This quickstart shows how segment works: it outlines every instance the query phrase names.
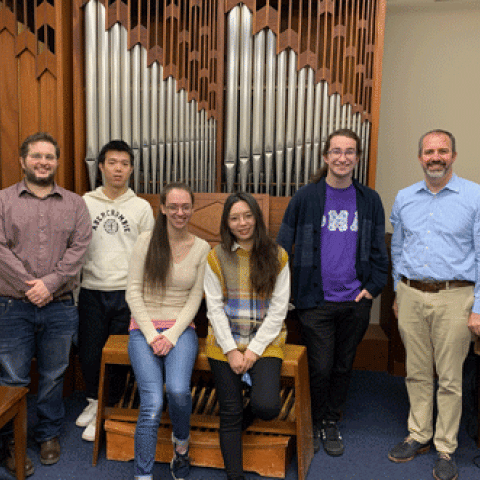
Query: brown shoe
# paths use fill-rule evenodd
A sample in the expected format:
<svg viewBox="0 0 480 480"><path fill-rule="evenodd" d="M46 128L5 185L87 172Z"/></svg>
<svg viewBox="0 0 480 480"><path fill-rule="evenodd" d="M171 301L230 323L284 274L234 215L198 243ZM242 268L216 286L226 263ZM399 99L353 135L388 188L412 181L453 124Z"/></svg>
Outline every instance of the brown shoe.
<svg viewBox="0 0 480 480"><path fill-rule="evenodd" d="M40 460L42 464L47 465L51 465L57 463L60 457L60 453L61 451L59 442L57 437L54 438L41 443L40 448Z"/></svg>
<svg viewBox="0 0 480 480"><path fill-rule="evenodd" d="M5 467L12 476L16 477L15 458L15 445L13 440L8 442L5 454ZM30 476L35 472L34 466L30 458L26 454L25 459L25 476Z"/></svg>

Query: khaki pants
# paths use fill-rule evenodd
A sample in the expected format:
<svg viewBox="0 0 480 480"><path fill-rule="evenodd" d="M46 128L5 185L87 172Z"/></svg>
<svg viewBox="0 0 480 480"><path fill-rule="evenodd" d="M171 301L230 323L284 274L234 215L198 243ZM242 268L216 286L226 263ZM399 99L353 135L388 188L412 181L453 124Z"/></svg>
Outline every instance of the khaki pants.
<svg viewBox="0 0 480 480"><path fill-rule="evenodd" d="M457 438L462 406L462 369L472 337L467 325L474 299L472 287L455 288L434 293L421 292L399 281L397 288L397 299L399 316L398 321L399 330L406 350L406 368L407 372L406 383L410 404L408 423L408 429L412 438L421 443L427 443L433 436L434 374L438 374L437 408L438 414L433 441L437 451L453 454L457 447Z"/></svg>

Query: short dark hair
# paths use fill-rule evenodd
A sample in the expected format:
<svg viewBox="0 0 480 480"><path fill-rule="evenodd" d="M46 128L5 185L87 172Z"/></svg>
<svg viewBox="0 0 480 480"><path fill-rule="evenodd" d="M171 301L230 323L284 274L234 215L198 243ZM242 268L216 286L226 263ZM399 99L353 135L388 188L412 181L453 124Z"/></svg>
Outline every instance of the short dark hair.
<svg viewBox="0 0 480 480"><path fill-rule="evenodd" d="M106 155L110 151L117 151L124 152L128 153L132 167L134 163L134 156L132 148L123 140L116 139L110 141L104 145L100 152L98 156L98 164L104 164Z"/></svg>
<svg viewBox="0 0 480 480"><path fill-rule="evenodd" d="M343 136L352 139L356 141L356 156L360 157L362 153L361 142L360 138L353 130L349 129L340 129L333 132L327 137L322 154L325 156L327 156L330 149L331 143L332 138L339 136ZM327 176L328 170L328 165L324 163L317 171L313 173L310 179L310 183L317 183L323 178Z"/></svg>
<svg viewBox="0 0 480 480"><path fill-rule="evenodd" d="M60 157L60 149L56 140L49 133L43 132L38 132L28 136L23 142L20 147L20 157L25 159L29 152L30 145L34 143L40 142L44 142L51 143L55 148L55 152L57 159Z"/></svg>
<svg viewBox="0 0 480 480"><path fill-rule="evenodd" d="M423 141L425 137L431 134L443 134L447 136L450 140L451 142L452 151L452 155L456 153L456 143L454 135L450 132L442 129L434 129L424 134L420 137L419 144L418 148L419 148L418 152L419 158L422 154L423 148Z"/></svg>

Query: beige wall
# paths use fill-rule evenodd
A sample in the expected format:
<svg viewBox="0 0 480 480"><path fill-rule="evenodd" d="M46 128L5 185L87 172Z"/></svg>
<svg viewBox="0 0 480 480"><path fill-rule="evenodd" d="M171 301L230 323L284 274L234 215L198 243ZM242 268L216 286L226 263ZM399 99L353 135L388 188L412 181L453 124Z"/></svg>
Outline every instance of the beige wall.
<svg viewBox="0 0 480 480"><path fill-rule="evenodd" d="M418 138L425 132L434 128L442 128L450 131L456 136L458 156L453 170L459 175L480 183L480 5L435 5L423 8L390 7L387 0L387 9L382 81L382 90L376 189L381 196L387 217L386 230L391 232L392 228L388 219L398 190L423 179L422 171L417 159ZM371 323L378 323L380 299L376 299L372 310Z"/></svg>
<svg viewBox="0 0 480 480"><path fill-rule="evenodd" d="M376 180L376 189L382 197L387 218L386 229L392 231L388 218L398 190L422 179L422 171L417 159L417 146L420 135L433 128L442 128L450 131L456 136L458 156L453 169L458 175L480 183L480 4L470 6L459 5L446 7L414 8L387 7L379 140L378 162Z"/></svg>

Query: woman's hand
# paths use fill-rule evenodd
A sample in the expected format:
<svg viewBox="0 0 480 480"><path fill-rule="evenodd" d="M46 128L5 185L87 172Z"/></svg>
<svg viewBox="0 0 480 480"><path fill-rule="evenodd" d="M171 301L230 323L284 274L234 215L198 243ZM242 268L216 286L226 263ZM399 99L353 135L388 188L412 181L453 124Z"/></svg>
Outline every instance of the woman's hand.
<svg viewBox="0 0 480 480"><path fill-rule="evenodd" d="M237 374L242 374L246 371L244 368L244 355L237 349L236 349L229 351L226 355L230 366L233 371Z"/></svg>
<svg viewBox="0 0 480 480"><path fill-rule="evenodd" d="M247 372L250 368L252 368L255 363L260 357L255 353L248 349L246 349L244 353L244 365L245 369L243 373Z"/></svg>
<svg viewBox="0 0 480 480"><path fill-rule="evenodd" d="M160 334L156 336L149 346L151 346L153 350L155 355L160 356L166 356L170 351L173 347L173 345L165 336Z"/></svg>

